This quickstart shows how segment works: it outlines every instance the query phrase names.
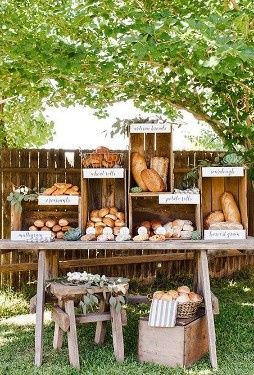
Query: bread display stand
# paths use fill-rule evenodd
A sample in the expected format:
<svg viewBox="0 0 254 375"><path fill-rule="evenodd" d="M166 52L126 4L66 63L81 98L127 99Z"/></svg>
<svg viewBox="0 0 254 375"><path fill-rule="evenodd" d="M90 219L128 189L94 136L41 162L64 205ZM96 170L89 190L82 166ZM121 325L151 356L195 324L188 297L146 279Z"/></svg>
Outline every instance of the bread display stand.
<svg viewBox="0 0 254 375"><path fill-rule="evenodd" d="M35 239L36 235L38 238L38 233L46 239L48 234L43 235L43 231L35 232L29 234L29 227L33 226L34 222L37 220L41 220L45 222L50 219L57 222L63 218L67 218L70 226L73 227L80 227L81 223L81 201L80 196L50 196L38 195L38 202L35 201L31 202L22 202L22 211L18 210L13 205L11 208L11 239L14 240L24 240ZM21 232L19 235L13 232Z"/></svg>
<svg viewBox="0 0 254 375"><path fill-rule="evenodd" d="M226 166L228 167L220 166L222 167L202 167L200 171L201 179L201 209L202 223L204 223L204 219L212 212L218 211L222 212L222 205L221 198L224 192L231 193L240 213L240 219L243 229L235 229L233 224L229 224L229 229L217 229L210 230L203 225L204 240L225 240L246 239L248 234L247 184L247 169L243 167ZM231 225L233 229L230 229Z"/></svg>
<svg viewBox="0 0 254 375"><path fill-rule="evenodd" d="M89 217L89 213L93 210L100 209L104 207L117 207L118 210L124 212L127 218L127 203L126 199L127 191L127 177L125 168L84 168L82 171L81 196L82 202L82 228L85 233L86 225Z"/></svg>

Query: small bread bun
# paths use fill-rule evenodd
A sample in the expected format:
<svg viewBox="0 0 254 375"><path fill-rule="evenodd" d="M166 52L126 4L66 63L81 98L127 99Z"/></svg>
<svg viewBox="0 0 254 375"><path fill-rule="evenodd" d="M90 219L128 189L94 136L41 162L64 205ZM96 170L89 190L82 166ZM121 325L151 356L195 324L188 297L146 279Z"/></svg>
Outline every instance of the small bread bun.
<svg viewBox="0 0 254 375"><path fill-rule="evenodd" d="M113 215L117 215L116 214L118 211L116 207L111 207L109 210L109 214Z"/></svg>
<svg viewBox="0 0 254 375"><path fill-rule="evenodd" d="M56 222L57 221L53 220L49 219L51 220L47 220L45 224L45 226L47 226L48 228L52 228L55 224L56 226Z"/></svg>
<svg viewBox="0 0 254 375"><path fill-rule="evenodd" d="M112 229L115 225L115 221L113 219L104 217L103 220L102 220L105 225L111 227Z"/></svg>
<svg viewBox="0 0 254 375"><path fill-rule="evenodd" d="M101 222L96 222L94 225L94 227L102 226L105 227L106 225L104 222L100 221Z"/></svg>
<svg viewBox="0 0 254 375"><path fill-rule="evenodd" d="M116 236L120 234L120 231L121 227L114 227L113 230L113 234Z"/></svg>
<svg viewBox="0 0 254 375"><path fill-rule="evenodd" d="M62 230L62 229L60 225L57 224L53 226L52 231L54 232L58 232Z"/></svg>
<svg viewBox="0 0 254 375"><path fill-rule="evenodd" d="M91 216L95 217L99 217L99 210L92 210L90 213L90 217L93 217Z"/></svg>
<svg viewBox="0 0 254 375"><path fill-rule="evenodd" d="M116 215L110 214L108 214L104 217L106 218L110 218L115 221L116 219L117 221L117 219Z"/></svg>
<svg viewBox="0 0 254 375"><path fill-rule="evenodd" d="M56 234L56 238L58 239L62 239L64 236L64 232L62 231L58 231Z"/></svg>
<svg viewBox="0 0 254 375"><path fill-rule="evenodd" d="M104 227L103 226L99 226L95 228L95 235L98 236L102 234L103 232Z"/></svg>
<svg viewBox="0 0 254 375"><path fill-rule="evenodd" d="M164 293L160 299L166 301L172 301L173 300L172 296L166 293Z"/></svg>
<svg viewBox="0 0 254 375"><path fill-rule="evenodd" d="M106 216L108 213L109 215L109 208L105 207L106 208L103 208L99 210L99 214L98 214L100 218L102 218Z"/></svg>
<svg viewBox="0 0 254 375"><path fill-rule="evenodd" d="M183 227L183 226L185 223L185 221L180 219L176 219L178 220L174 220L172 223L172 227L180 227L181 231Z"/></svg>
<svg viewBox="0 0 254 375"><path fill-rule="evenodd" d="M122 220L119 219L115 221L113 227L115 225L117 227L121 227L125 226L125 222Z"/></svg>
<svg viewBox="0 0 254 375"><path fill-rule="evenodd" d="M51 229L46 226L45 226L41 228L41 231L51 231Z"/></svg>
<svg viewBox="0 0 254 375"><path fill-rule="evenodd" d="M59 220L58 224L63 227L64 226L68 226L69 225L69 221L67 219L63 218Z"/></svg>
<svg viewBox="0 0 254 375"><path fill-rule="evenodd" d="M95 225L95 223L90 220L88 220L86 226L89 227L94 227Z"/></svg>
<svg viewBox="0 0 254 375"><path fill-rule="evenodd" d="M177 299L178 302L181 303L185 303L190 301L188 294L184 293L182 293Z"/></svg>
<svg viewBox="0 0 254 375"><path fill-rule="evenodd" d="M178 297L179 296L177 291L175 290L169 290L167 293L167 294L172 296L173 299L177 299Z"/></svg>
<svg viewBox="0 0 254 375"><path fill-rule="evenodd" d="M96 236L93 234L87 234L85 235L84 235L81 237L81 241L92 241L96 240Z"/></svg>
<svg viewBox="0 0 254 375"><path fill-rule="evenodd" d="M65 232L69 230L70 228L71 230L71 226L63 226L62 229L63 232Z"/></svg>
<svg viewBox="0 0 254 375"><path fill-rule="evenodd" d="M149 221L143 221L142 223L141 221L141 226L143 226L147 228L149 231L151 227L151 222Z"/></svg>
<svg viewBox="0 0 254 375"><path fill-rule="evenodd" d="M101 222L101 217L92 216L91 215L90 220L95 223L97 222Z"/></svg>
<svg viewBox="0 0 254 375"><path fill-rule="evenodd" d="M162 291L157 291L153 293L153 298L156 299L161 299L162 295L164 295L164 292Z"/></svg>
<svg viewBox="0 0 254 375"><path fill-rule="evenodd" d="M100 234L97 238L97 241L102 241L100 242L107 241L108 240L106 235L101 234L101 236Z"/></svg>
<svg viewBox="0 0 254 375"><path fill-rule="evenodd" d="M38 228L35 226L33 225L29 227L29 231L38 231Z"/></svg>
<svg viewBox="0 0 254 375"><path fill-rule="evenodd" d="M161 221L156 220L152 220L151 222L151 226L153 230L156 230L157 228L162 226L162 225Z"/></svg>
<svg viewBox="0 0 254 375"><path fill-rule="evenodd" d="M188 286L181 286L177 289L178 293L185 293L189 294L190 292L190 290Z"/></svg>
<svg viewBox="0 0 254 375"><path fill-rule="evenodd" d="M190 301L195 302L202 302L203 299L200 295L193 292L190 292L188 296L189 296Z"/></svg>
<svg viewBox="0 0 254 375"><path fill-rule="evenodd" d="M39 220L35 220L34 222L34 226L38 227L36 228L41 228L45 225L43 220L37 219Z"/></svg>
<svg viewBox="0 0 254 375"><path fill-rule="evenodd" d="M116 215L118 219L124 221L125 219L125 214L122 212L117 212Z"/></svg>
<svg viewBox="0 0 254 375"><path fill-rule="evenodd" d="M180 238L181 236L181 228L179 227L173 227L173 231L172 238Z"/></svg>

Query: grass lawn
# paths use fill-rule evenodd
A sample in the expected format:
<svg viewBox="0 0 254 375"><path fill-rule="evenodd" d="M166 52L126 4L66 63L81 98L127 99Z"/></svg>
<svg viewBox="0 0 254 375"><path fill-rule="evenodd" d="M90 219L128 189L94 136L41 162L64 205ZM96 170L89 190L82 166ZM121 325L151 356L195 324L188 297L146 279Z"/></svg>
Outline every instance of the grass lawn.
<svg viewBox="0 0 254 375"><path fill-rule="evenodd" d="M15 315L27 313L28 306L24 297L11 292L1 292L0 297L0 313L2 318L0 322L0 375L33 375L37 374L50 375L80 374L93 375L171 375L190 374L208 375L213 373L207 356L190 369L170 369L162 366L138 363L136 355L138 318L147 311L147 306L128 308L128 325L124 330L126 357L125 362L120 364L114 360L110 330L108 330L105 347L98 347L93 344L94 326L81 326L78 331L79 337L81 364L81 371L73 370L68 364L66 341L62 353L55 353L52 349L53 325L49 320L46 324L44 346L44 365L39 369L33 366L34 347L34 325L30 317L10 317ZM238 276L231 280L224 280L213 282L213 291L220 299L220 315L216 317L216 322L218 357L219 369L215 372L219 375L254 375L254 277L248 275Z"/></svg>

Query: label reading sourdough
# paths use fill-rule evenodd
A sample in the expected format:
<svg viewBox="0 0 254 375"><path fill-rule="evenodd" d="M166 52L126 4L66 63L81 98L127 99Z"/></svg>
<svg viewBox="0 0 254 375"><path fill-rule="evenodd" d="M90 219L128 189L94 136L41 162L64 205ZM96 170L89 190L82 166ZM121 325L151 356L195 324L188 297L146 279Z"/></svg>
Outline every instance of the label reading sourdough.
<svg viewBox="0 0 254 375"><path fill-rule="evenodd" d="M122 168L93 168L95 169L90 168L91 169L87 168L83 169L83 178L94 178L92 179L99 178L124 178L124 169Z"/></svg>
<svg viewBox="0 0 254 375"><path fill-rule="evenodd" d="M207 240L229 240L246 239L246 231L244 230L204 230L204 239Z"/></svg>
<svg viewBox="0 0 254 375"><path fill-rule="evenodd" d="M160 194L159 197L159 204L200 204L200 194Z"/></svg>
<svg viewBox="0 0 254 375"><path fill-rule="evenodd" d="M131 124L130 127L130 133L171 133L171 125L167 123L160 124L144 123L137 124L139 123L135 124Z"/></svg>
<svg viewBox="0 0 254 375"><path fill-rule="evenodd" d="M227 177L240 176L244 176L244 168L242 167L203 167L202 170L202 176L205 177Z"/></svg>
<svg viewBox="0 0 254 375"><path fill-rule="evenodd" d="M34 240L43 242L44 241L50 241L51 239L51 231L11 231L11 240L16 241L30 241Z"/></svg>
<svg viewBox="0 0 254 375"><path fill-rule="evenodd" d="M38 205L78 205L79 203L79 196L71 196L67 195L57 196L52 196L40 195L38 198Z"/></svg>

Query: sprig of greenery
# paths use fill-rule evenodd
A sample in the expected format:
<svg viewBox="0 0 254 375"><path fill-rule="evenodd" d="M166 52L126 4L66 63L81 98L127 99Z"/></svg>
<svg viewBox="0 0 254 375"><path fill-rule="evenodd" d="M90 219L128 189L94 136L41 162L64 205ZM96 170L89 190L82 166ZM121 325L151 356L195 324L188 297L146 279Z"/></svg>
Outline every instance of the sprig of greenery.
<svg viewBox="0 0 254 375"><path fill-rule="evenodd" d="M22 201L29 202L38 200L38 193L28 188L24 187L19 187L21 188L18 188L13 191L8 195L7 200L8 201L20 212L22 211Z"/></svg>

